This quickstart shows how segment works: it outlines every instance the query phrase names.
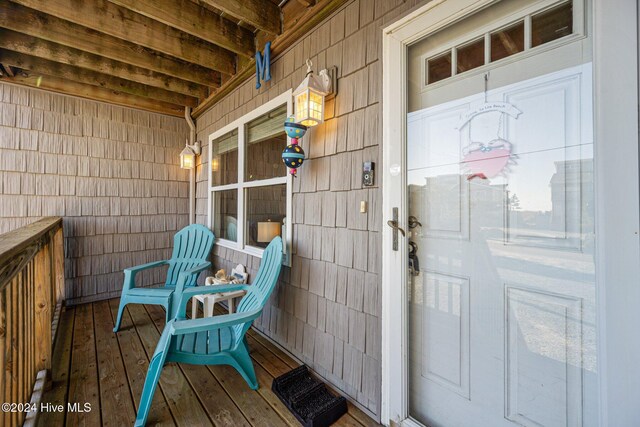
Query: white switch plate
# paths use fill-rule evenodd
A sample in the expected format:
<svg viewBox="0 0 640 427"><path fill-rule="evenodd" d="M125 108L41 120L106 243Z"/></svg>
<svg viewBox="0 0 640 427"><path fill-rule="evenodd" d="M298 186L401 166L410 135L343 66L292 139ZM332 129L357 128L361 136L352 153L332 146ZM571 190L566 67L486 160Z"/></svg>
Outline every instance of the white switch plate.
<svg viewBox="0 0 640 427"><path fill-rule="evenodd" d="M360 213L366 213L367 211L367 202L365 201L361 201L360 204Z"/></svg>

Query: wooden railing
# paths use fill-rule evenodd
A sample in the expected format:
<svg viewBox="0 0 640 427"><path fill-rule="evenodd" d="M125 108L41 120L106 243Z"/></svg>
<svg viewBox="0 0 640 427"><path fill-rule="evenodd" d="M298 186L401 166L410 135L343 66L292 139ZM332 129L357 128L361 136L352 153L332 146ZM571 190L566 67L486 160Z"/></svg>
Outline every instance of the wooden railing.
<svg viewBox="0 0 640 427"><path fill-rule="evenodd" d="M52 341L55 335L60 308L64 299L64 256L62 219L58 217L48 217L16 230L0 235L0 403L16 404L15 411L5 406L0 414L0 425L11 426L34 423L37 413L20 406L29 403L37 406L50 375L52 351Z"/></svg>

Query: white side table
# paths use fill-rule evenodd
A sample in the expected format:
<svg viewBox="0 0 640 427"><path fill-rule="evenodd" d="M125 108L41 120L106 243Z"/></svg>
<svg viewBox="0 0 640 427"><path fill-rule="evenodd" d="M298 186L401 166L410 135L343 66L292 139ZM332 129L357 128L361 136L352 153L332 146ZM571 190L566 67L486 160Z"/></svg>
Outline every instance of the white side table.
<svg viewBox="0 0 640 427"><path fill-rule="evenodd" d="M192 318L197 318L198 301L203 304L203 309L204 317L212 317L216 301L217 302L227 301L229 312L231 315L234 311L234 299L244 296L246 292L242 290L239 291L235 291L208 295L197 295L192 298ZM208 285L212 287L217 285Z"/></svg>

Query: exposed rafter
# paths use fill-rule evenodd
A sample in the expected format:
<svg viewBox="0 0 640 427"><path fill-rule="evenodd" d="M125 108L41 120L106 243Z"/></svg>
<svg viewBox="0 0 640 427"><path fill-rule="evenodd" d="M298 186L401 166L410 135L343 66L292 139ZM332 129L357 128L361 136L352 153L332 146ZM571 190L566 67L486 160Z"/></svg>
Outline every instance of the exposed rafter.
<svg viewBox="0 0 640 427"><path fill-rule="evenodd" d="M208 91L206 87L137 67L71 48L35 38L9 30L0 30L0 48L49 60L123 78L147 85L203 99Z"/></svg>
<svg viewBox="0 0 640 427"><path fill-rule="evenodd" d="M184 107L143 97L125 94L99 87L55 77L49 77L41 80L39 75L27 71L16 74L16 77L2 77L0 80L61 93L135 108L182 117L184 114Z"/></svg>
<svg viewBox="0 0 640 427"><path fill-rule="evenodd" d="M249 78L255 71L254 52L271 41L271 58L277 57L348 0L290 0L281 10L277 0L0 0L0 67L2 80L71 94L171 114L181 114L185 106L195 107L192 114L197 117ZM15 78L7 75L15 70Z"/></svg>
<svg viewBox="0 0 640 427"><path fill-rule="evenodd" d="M2 69L3 73L10 77L14 77L15 74L13 70L10 65L6 64L0 64L0 69Z"/></svg>
<svg viewBox="0 0 640 427"><path fill-rule="evenodd" d="M0 4L0 27L9 29L41 39L56 43L135 66L214 88L220 85L220 73L195 64L188 63L121 39L101 33L90 28L84 27L41 12L3 0Z"/></svg>
<svg viewBox="0 0 640 427"><path fill-rule="evenodd" d="M284 33L276 37L266 37L261 42L272 40L271 51L272 58L283 52L287 48L345 3L345 0L319 0L313 6L303 9L303 13L298 13L289 17L285 16L285 27L288 28ZM255 72L255 60L244 61L244 66L239 67L238 73L223 83L219 89L214 90L208 98L200 103L193 111L192 114L195 118L199 116L241 84Z"/></svg>
<svg viewBox="0 0 640 427"><path fill-rule="evenodd" d="M252 32L206 9L201 7L189 0L110 0L111 2L160 22L246 57L254 56L255 51L254 36Z"/></svg>
<svg viewBox="0 0 640 427"><path fill-rule="evenodd" d="M235 55L231 52L218 46L205 42L198 38L105 0L78 1L74 0L11 0L17 3L72 22L94 29L103 33L129 41L190 62L228 74L235 74Z"/></svg>
<svg viewBox="0 0 640 427"><path fill-rule="evenodd" d="M31 56L0 49L0 63L7 64L21 69L30 71L31 75L40 76L44 80L51 76L69 80L80 81L87 84L128 94L145 97L174 104L195 107L198 102L197 98L145 85L109 75L100 73Z"/></svg>
<svg viewBox="0 0 640 427"><path fill-rule="evenodd" d="M260 30L273 34L280 34L282 26L280 8L275 4L268 0L244 0L240 1L232 0L204 0L202 1L238 19L245 21Z"/></svg>

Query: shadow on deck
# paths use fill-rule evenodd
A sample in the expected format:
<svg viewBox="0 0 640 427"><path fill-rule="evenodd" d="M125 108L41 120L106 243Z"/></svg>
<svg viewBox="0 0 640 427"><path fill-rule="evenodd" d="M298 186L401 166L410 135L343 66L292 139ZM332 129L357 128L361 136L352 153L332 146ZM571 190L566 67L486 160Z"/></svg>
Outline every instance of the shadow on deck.
<svg viewBox="0 0 640 427"><path fill-rule="evenodd" d="M38 424L44 426L82 425L95 426L120 426L133 425L149 361L165 323L165 311L159 306L128 305L125 311L120 332L116 335L112 332L119 299L65 308L62 314L52 362L52 387L43 397L42 402L54 405L66 405L63 412L41 412ZM233 368L226 366L199 366L171 363L164 368L148 419L148 425L221 426L297 426L301 425L270 390L272 379L300 365L254 330L249 330L247 338L261 389L253 392ZM346 426L379 425L350 403L348 413L333 425ZM68 411L67 402L83 409L85 403L90 404L90 412Z"/></svg>

